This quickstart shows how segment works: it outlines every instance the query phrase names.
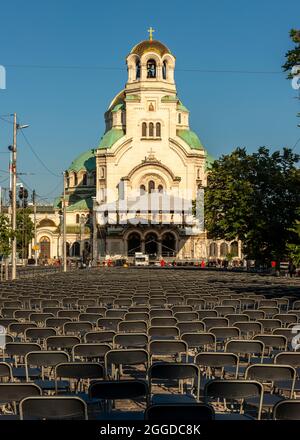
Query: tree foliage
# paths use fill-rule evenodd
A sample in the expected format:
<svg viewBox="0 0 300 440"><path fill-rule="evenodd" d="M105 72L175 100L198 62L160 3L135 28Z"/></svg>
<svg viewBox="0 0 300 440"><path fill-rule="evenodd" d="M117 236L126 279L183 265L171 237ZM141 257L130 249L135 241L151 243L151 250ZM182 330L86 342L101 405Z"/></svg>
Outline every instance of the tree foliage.
<svg viewBox="0 0 300 440"><path fill-rule="evenodd" d="M26 259L28 251L28 246L32 239L34 235L34 226L32 221L30 217L30 210L25 208L26 209L19 209L17 212L17 229L16 233L17 245L17 250L20 254L21 258L23 255Z"/></svg>
<svg viewBox="0 0 300 440"><path fill-rule="evenodd" d="M10 245L10 241L13 237L9 222L9 218L4 214L0 214L0 258L6 258L9 256L11 249Z"/></svg>
<svg viewBox="0 0 300 440"><path fill-rule="evenodd" d="M291 39L295 44L294 48L289 50L285 55L286 60L283 66L282 67L284 71L288 72L288 78L292 78L291 68L292 70L293 66L300 65L300 30L291 29L290 33L290 37Z"/></svg>
<svg viewBox="0 0 300 440"><path fill-rule="evenodd" d="M300 173L297 164L300 158L289 149L285 148L282 152L276 150L272 155L266 147L260 147L257 152L249 155L244 148L238 148L228 155L223 156L212 164L208 177L208 182L205 194L205 223L209 236L214 239L223 239L232 240L237 238L242 240L244 254L250 259L254 259L260 262L266 262L272 260L279 260L287 255L287 245L293 234L291 228L299 218L300 194Z"/></svg>

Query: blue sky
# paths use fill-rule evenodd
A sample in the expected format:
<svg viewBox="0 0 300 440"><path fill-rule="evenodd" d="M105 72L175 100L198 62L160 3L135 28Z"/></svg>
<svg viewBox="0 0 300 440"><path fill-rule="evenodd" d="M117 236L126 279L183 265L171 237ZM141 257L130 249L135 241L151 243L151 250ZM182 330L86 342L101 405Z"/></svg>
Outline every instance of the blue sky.
<svg viewBox="0 0 300 440"><path fill-rule="evenodd" d="M284 1L258 0L218 0L211 2L200 0L138 0L105 2L98 0L16 0L2 3L0 13L0 64L7 68L7 90L0 90L0 116L17 111L20 122L31 124L24 133L40 158L47 164L50 171L59 176L78 154L97 145L104 129L103 115L112 98L123 88L126 81L125 57L136 43L148 37L147 30L150 25L156 30L154 36L168 46L176 57L176 83L179 97L189 109L191 126L198 134L209 153L216 157L238 146L245 146L250 152L265 144L272 150L286 146L293 147L300 136L296 114L299 110L299 103L289 81L281 71L285 52L292 47L288 34L291 28L299 28L300 4L297 0ZM36 188L38 194L51 198L60 192L61 178L51 174L40 164L20 134L18 141L19 170L30 174L22 177L30 188ZM7 147L11 142L12 125L0 119L0 169L6 171L8 161ZM0 185L8 187L7 174L0 171ZM276 73L227 73L223 71L272 72ZM300 152L300 141L294 151Z"/></svg>

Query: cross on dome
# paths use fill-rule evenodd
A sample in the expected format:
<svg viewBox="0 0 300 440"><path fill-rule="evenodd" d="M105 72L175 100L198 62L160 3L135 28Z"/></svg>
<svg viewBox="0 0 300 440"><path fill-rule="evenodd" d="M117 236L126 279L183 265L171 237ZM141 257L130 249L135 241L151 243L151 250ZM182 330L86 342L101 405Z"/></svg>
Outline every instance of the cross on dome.
<svg viewBox="0 0 300 440"><path fill-rule="evenodd" d="M149 40L152 41L153 39L153 34L155 31L152 27L151 25L150 28L148 30L149 36Z"/></svg>

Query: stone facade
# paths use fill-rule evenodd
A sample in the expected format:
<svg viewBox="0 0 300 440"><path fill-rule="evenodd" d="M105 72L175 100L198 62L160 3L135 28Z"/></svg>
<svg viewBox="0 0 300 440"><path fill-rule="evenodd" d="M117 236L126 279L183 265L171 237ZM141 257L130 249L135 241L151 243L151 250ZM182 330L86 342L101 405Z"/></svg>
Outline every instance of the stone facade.
<svg viewBox="0 0 300 440"><path fill-rule="evenodd" d="M105 113L105 132L96 148L87 151L74 160L65 175L67 214L67 238L69 254L75 256L84 254L95 260L106 258L132 257L136 251L146 252L156 261L162 257L176 259L223 259L232 250L236 257L241 257L240 243L215 243L208 240L193 211L177 210L178 206L195 203L206 186L207 168L211 159L198 137L189 127L189 112L178 96L174 78L175 66L175 57L165 45L155 40L145 40L135 46L126 58L128 76L125 88L115 96ZM38 241L50 239L49 257L61 256L61 238L59 230L60 218L59 214L60 204L59 199L48 217L38 212ZM168 209L163 205L168 201Z"/></svg>

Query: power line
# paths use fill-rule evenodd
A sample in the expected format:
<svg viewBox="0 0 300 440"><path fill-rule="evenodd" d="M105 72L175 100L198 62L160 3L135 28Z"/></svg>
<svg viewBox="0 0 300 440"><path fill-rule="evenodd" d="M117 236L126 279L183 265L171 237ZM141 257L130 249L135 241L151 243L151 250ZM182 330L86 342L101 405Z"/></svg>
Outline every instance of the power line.
<svg viewBox="0 0 300 440"><path fill-rule="evenodd" d="M40 69L49 69L88 70L104 70L125 71L125 68L121 67L106 66L86 65L88 66L76 65L41 65L13 64L9 64L5 67L17 68ZM285 74L281 71L275 71L253 70L246 70L224 69L211 69L189 68L177 68L176 71L187 72L210 73L247 74L268 74L272 75Z"/></svg>
<svg viewBox="0 0 300 440"><path fill-rule="evenodd" d="M23 131L24 130L20 130L27 144L31 150L34 155L44 168L52 175L56 177L60 177L60 176L51 171L47 165L44 162L38 155L35 151L32 145L27 138Z"/></svg>

